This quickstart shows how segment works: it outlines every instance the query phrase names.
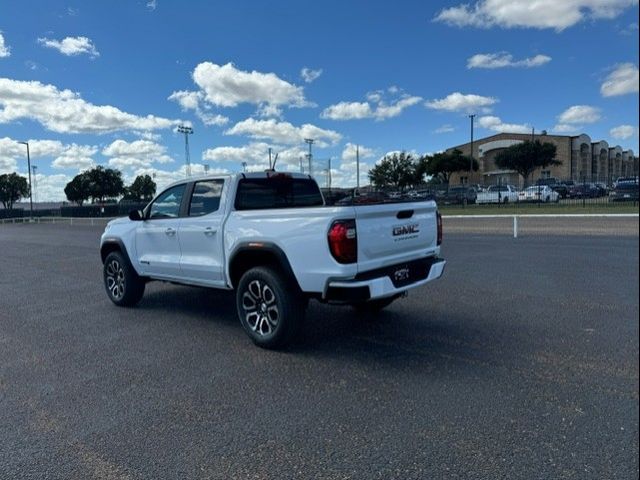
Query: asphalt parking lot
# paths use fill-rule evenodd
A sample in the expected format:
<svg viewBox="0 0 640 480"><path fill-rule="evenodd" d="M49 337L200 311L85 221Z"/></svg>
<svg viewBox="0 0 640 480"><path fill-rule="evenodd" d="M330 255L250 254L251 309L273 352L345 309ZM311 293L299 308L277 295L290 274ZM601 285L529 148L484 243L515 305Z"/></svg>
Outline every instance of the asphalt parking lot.
<svg viewBox="0 0 640 480"><path fill-rule="evenodd" d="M449 262L442 280L415 291L374 319L357 317L350 309L312 303L308 311L306 333L298 345L286 352L263 351L253 346L242 331L229 293L153 283L137 309L113 307L103 290L98 245L101 227L57 225L0 225L0 479L313 478L345 479L520 478L628 479L638 477L639 370L638 313L638 238L635 218L635 233L612 235L526 235L514 240L508 235L446 232L443 254Z"/></svg>

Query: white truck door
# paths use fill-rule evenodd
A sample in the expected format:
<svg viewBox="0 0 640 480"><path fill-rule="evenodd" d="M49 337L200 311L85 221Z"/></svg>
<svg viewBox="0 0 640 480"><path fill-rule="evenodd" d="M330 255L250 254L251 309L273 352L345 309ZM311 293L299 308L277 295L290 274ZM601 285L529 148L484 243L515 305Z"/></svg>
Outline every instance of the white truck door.
<svg viewBox="0 0 640 480"><path fill-rule="evenodd" d="M209 179L195 182L186 216L181 219L179 230L181 249L181 263L182 277L186 280L190 280L215 285L223 285L225 281L223 270L223 256L222 227L224 212L221 206L222 193L224 189L224 179Z"/></svg>
<svg viewBox="0 0 640 480"><path fill-rule="evenodd" d="M186 187L186 183L172 187L164 192L150 205L147 217L136 229L135 239L138 263L143 274L152 276L175 277L180 276L180 259L181 251L178 233L180 210Z"/></svg>

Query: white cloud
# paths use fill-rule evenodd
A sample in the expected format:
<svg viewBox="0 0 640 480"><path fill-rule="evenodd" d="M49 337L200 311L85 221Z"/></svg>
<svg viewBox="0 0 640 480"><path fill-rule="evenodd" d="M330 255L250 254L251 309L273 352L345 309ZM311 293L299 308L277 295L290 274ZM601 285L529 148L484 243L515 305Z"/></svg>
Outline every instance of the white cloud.
<svg viewBox="0 0 640 480"><path fill-rule="evenodd" d="M370 148L360 145L356 146L356 144L351 143L347 143L342 151L341 158L343 162L355 162L357 157L356 150L358 151L358 154L361 160L364 159L373 157L376 153L374 149Z"/></svg>
<svg viewBox="0 0 640 480"><path fill-rule="evenodd" d="M301 71L300 75L306 83L310 83L314 81L318 78L320 77L324 70L320 69L314 69L316 70L306 67L304 67Z"/></svg>
<svg viewBox="0 0 640 480"><path fill-rule="evenodd" d="M613 138L618 139L625 140L637 135L638 133L638 128L631 125L621 125L616 127L615 127L610 130L610 134Z"/></svg>
<svg viewBox="0 0 640 480"><path fill-rule="evenodd" d="M615 96L639 92L639 71L638 66L632 63L624 63L616 66L614 70L607 76L604 82L601 86L601 94L605 97Z"/></svg>
<svg viewBox="0 0 640 480"><path fill-rule="evenodd" d="M301 107L310 105L305 99L303 89L280 78L275 73L265 73L254 71L249 72L240 70L230 63L221 66L210 62L203 62L196 66L192 75L195 83L200 87L205 101L215 106L222 107L235 107L240 104L245 103L257 105L267 104L279 106Z"/></svg>
<svg viewBox="0 0 640 480"><path fill-rule="evenodd" d="M93 157L98 151L97 147L92 145L64 144L56 140L44 140L28 139L29 149L32 162L42 158L48 158L55 157L52 163L53 168L83 169L91 166L95 164ZM0 161L4 159L3 163L5 166L10 165L14 165L15 171L15 161L25 158L26 154L26 147L15 140L8 137L0 138Z"/></svg>
<svg viewBox="0 0 640 480"><path fill-rule="evenodd" d="M637 5L638 0L539 0L535 1L527 0L479 0L472 4L462 4L441 10L433 20L460 27L469 26L483 28L490 28L495 26L505 28L522 28L553 29L561 31L586 19L613 19L630 6Z"/></svg>
<svg viewBox="0 0 640 480"><path fill-rule="evenodd" d="M58 169L68 169L83 170L92 167L95 163L92 156L96 154L98 149L95 146L71 144L66 146L62 152L55 158L51 166Z"/></svg>
<svg viewBox="0 0 640 480"><path fill-rule="evenodd" d="M206 107L202 107L204 93L193 91L174 91L168 98L168 100L177 102L181 107L183 111L193 110L198 118L206 125L222 126L228 123L229 119L221 114L215 114L207 111Z"/></svg>
<svg viewBox="0 0 640 480"><path fill-rule="evenodd" d="M153 11L157 8L157 0L149 0L148 2L147 0L146 6L148 10Z"/></svg>
<svg viewBox="0 0 640 480"><path fill-rule="evenodd" d="M498 102L497 98L471 94L463 94L459 92L454 92L444 98L427 101L425 104L428 108L453 112L464 112L471 113L476 111L480 111L487 113L491 110L491 106Z"/></svg>
<svg viewBox="0 0 640 480"><path fill-rule="evenodd" d="M4 37L1 31L0 32L0 58L2 58L9 57L11 53L11 48L6 45Z"/></svg>
<svg viewBox="0 0 640 480"><path fill-rule="evenodd" d="M32 178L32 182L34 189L34 201L41 202L47 202L66 201L66 196L64 192L65 185L72 180L72 176L64 174L56 174L46 175L39 172Z"/></svg>
<svg viewBox="0 0 640 480"><path fill-rule="evenodd" d="M120 139L119 138L103 149L102 154L107 157L111 157L108 162L110 166L122 169L149 167L155 163L168 163L173 162L173 158L166 154L166 147L150 140L137 140L130 142Z"/></svg>
<svg viewBox="0 0 640 480"><path fill-rule="evenodd" d="M324 109L320 116L323 118L337 120L347 120L369 118L373 117L373 112L368 102L340 102Z"/></svg>
<svg viewBox="0 0 640 480"><path fill-rule="evenodd" d="M62 40L58 40L45 38L38 38L38 42L42 45L48 48L52 48L57 50L64 55L69 56L75 56L83 54L88 54L89 56L94 58L99 56L99 53L89 37L79 36L77 37L67 37Z"/></svg>
<svg viewBox="0 0 640 480"><path fill-rule="evenodd" d="M558 116L558 120L560 124L584 124L595 123L601 118L600 114L600 110L594 107L586 105L576 105L570 107Z"/></svg>
<svg viewBox="0 0 640 480"><path fill-rule="evenodd" d="M225 131L225 135L245 135L255 139L270 140L276 143L288 145L303 144L305 138L310 138L315 139L317 147L323 147L336 144L342 137L339 133L331 130L326 130L310 124L305 124L297 128L289 122L279 122L274 119L260 120L250 118L237 123L231 128Z"/></svg>
<svg viewBox="0 0 640 480"><path fill-rule="evenodd" d="M400 115L405 108L412 106L420 102L422 98L418 96L413 96L403 93L397 86L392 86L386 90L395 97L389 100L385 99L385 92L381 90L380 91L370 92L366 95L368 102L339 102L324 109L321 113L321 118L336 120L349 120L371 118L380 121Z"/></svg>
<svg viewBox="0 0 640 480"><path fill-rule="evenodd" d="M439 127L434 130L434 133L449 133L455 131L456 129L455 127L449 124L445 124Z"/></svg>
<svg viewBox="0 0 640 480"><path fill-rule="evenodd" d="M22 119L29 119L39 122L48 130L60 133L86 133L99 134L125 130L148 131L169 128L182 122L151 115L142 117L122 111L115 107L108 105L97 106L82 99L79 94L68 90L60 90L55 86L41 83L37 81L22 81L5 78L0 78L0 124Z"/></svg>
<svg viewBox="0 0 640 480"><path fill-rule="evenodd" d="M513 55L507 52L498 52L500 53L479 54L475 54L467 60L467 68L470 69L474 68L491 69L510 67L520 67L529 68L541 66L551 61L551 57L539 54L532 57L514 61L513 59Z"/></svg>
<svg viewBox="0 0 640 480"><path fill-rule="evenodd" d="M503 133L528 133L532 130L528 125L524 124L516 124L504 123L499 117L495 116L483 116L478 118L478 124L480 127L488 129L496 132Z"/></svg>

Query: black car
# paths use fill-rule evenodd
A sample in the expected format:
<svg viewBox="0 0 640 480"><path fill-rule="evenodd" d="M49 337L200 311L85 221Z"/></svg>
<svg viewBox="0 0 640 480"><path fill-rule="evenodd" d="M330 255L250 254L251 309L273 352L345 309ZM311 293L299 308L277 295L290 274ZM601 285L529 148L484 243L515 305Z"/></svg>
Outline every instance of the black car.
<svg viewBox="0 0 640 480"><path fill-rule="evenodd" d="M451 187L447 190L437 192L436 196L438 203L446 205L451 204L471 204L476 202L477 194L476 190L472 187L462 186L454 186L456 187Z"/></svg>
<svg viewBox="0 0 640 480"><path fill-rule="evenodd" d="M600 190L593 184L588 183L586 184L578 184L573 186L569 189L568 196L570 198L597 198L600 194Z"/></svg>
<svg viewBox="0 0 640 480"><path fill-rule="evenodd" d="M609 200L614 202L617 201L632 201L637 202L639 199L639 183L618 183L614 189L609 192Z"/></svg>

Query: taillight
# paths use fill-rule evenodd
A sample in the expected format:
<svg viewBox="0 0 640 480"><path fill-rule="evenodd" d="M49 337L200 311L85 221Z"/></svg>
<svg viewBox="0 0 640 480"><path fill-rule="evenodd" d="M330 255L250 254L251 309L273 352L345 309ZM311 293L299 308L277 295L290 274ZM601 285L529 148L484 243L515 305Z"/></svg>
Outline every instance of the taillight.
<svg viewBox="0 0 640 480"><path fill-rule="evenodd" d="M440 213L436 211L437 219L437 245L441 245L442 243L443 232L442 223L442 217Z"/></svg>
<svg viewBox="0 0 640 480"><path fill-rule="evenodd" d="M333 257L340 263L346 264L357 262L357 240L355 220L352 219L348 220L338 220L333 222L328 233L328 241L330 250Z"/></svg>

